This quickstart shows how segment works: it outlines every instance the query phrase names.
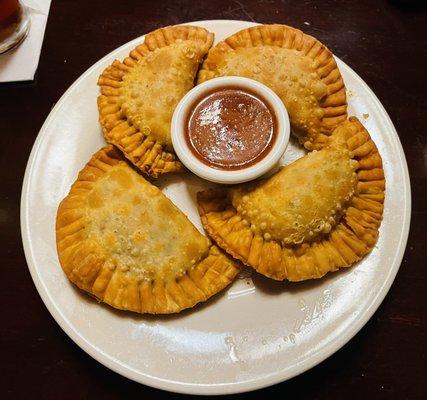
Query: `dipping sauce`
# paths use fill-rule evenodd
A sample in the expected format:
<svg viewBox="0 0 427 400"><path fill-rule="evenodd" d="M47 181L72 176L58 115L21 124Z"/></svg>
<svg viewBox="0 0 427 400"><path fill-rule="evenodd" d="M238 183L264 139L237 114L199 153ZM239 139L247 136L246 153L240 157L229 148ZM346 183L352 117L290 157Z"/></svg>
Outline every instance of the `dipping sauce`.
<svg viewBox="0 0 427 400"><path fill-rule="evenodd" d="M277 123L275 115L267 101L258 95L243 88L226 87L219 88L197 100L188 115L184 120L186 127L186 139L190 149L197 158L208 166L224 170L234 170L246 168L262 160L270 151L276 136Z"/></svg>

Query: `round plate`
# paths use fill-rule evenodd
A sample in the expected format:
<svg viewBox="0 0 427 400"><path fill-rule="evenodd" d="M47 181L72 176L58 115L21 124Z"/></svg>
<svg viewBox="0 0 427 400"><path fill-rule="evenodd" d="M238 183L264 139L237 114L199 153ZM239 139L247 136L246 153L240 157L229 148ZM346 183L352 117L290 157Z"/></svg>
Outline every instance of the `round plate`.
<svg viewBox="0 0 427 400"><path fill-rule="evenodd" d="M124 58L135 45L143 41L142 36L115 50L86 71L66 92L55 106L40 131L29 159L23 185L21 204L21 228L27 262L37 289L50 312L65 332L84 350L104 365L129 378L148 385L176 392L199 394L223 394L247 391L271 385L290 378L316 365L341 347L357 333L377 309L390 287L398 270L406 244L410 218L410 186L404 154L395 129L386 112L375 95L356 73L342 62L337 60L348 90L349 114L357 116L369 130L382 155L387 184L384 216L377 245L367 257L351 268L327 275L324 279L299 283L274 282L245 269L231 286L209 301L177 315L163 317L144 316L118 311L98 303L74 287L67 279L60 268L55 246L55 217L59 202L67 193L78 172L97 149L104 145L98 121L96 98L98 94L97 78L103 69L116 58ZM195 193L206 184L192 176L181 175L161 179L159 183L168 197L187 214L193 223L202 230L195 204ZM216 20L191 23L215 32L217 41L254 24L241 21ZM299 146L293 142L283 160L288 162L305 154Z"/></svg>

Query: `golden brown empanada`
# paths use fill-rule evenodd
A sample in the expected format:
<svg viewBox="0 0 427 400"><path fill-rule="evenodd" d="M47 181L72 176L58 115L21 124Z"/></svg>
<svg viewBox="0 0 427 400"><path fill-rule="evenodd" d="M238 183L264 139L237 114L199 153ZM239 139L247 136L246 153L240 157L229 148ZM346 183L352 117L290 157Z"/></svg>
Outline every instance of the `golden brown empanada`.
<svg viewBox="0 0 427 400"><path fill-rule="evenodd" d="M212 190L200 193L198 197L199 209L205 229L218 244L229 253L263 274L274 279L296 281L321 277L328 272L352 265L371 250L377 241L379 226L382 218L385 184L381 158L368 132L356 118L351 118L338 126L323 149L309 154L282 169L269 179L249 185L241 185L227 190Z"/></svg>
<svg viewBox="0 0 427 400"><path fill-rule="evenodd" d="M321 148L335 127L347 118L347 107L344 83L332 54L324 45L314 38L296 29L283 25L259 25L241 31L231 36L211 49L198 74L198 83L220 76L229 75L243 76L257 80L272 88L284 103L288 111L292 127L303 145L309 150Z"/></svg>
<svg viewBox="0 0 427 400"><path fill-rule="evenodd" d="M193 226L184 214L158 189L133 170L112 145L98 151L80 173L69 194L59 205L56 225L57 245L60 262L65 273L74 284L115 308L143 313L173 313L192 306L211 297L229 284L238 272L237 266Z"/></svg>
<svg viewBox="0 0 427 400"><path fill-rule="evenodd" d="M98 83L101 88L101 94L98 98L100 121L106 140L120 149L130 161L144 172L154 177L163 173L182 171L183 167L173 152L170 131L171 117L178 102L193 86L198 67L213 42L213 34L202 28L191 26L174 26L159 29L146 35L144 43L136 47L123 62L115 61L99 77Z"/></svg>

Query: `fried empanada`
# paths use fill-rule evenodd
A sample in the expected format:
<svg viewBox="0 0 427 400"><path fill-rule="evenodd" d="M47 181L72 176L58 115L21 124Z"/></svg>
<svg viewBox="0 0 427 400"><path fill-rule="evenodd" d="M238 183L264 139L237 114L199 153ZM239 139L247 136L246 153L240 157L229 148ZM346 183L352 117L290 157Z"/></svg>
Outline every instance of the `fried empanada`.
<svg viewBox="0 0 427 400"><path fill-rule="evenodd" d="M198 74L198 83L220 76L231 75L243 76L260 81L274 90L284 103L288 111L293 132L298 136L301 143L309 150L321 148L335 127L347 118L347 108L345 88L342 77L332 54L324 45L314 38L296 29L283 25L259 25L241 31L224 40L211 49Z"/></svg>
<svg viewBox="0 0 427 400"><path fill-rule="evenodd" d="M57 215L56 227L57 247L61 266L68 277L74 284L115 308L143 313L173 313L192 306L211 297L229 284L238 272L238 267L192 225L185 215L156 187L151 184L129 166L118 150L111 145L98 151L80 173L69 194L60 204Z"/></svg>
<svg viewBox="0 0 427 400"><path fill-rule="evenodd" d="M101 94L98 98L99 118L106 140L118 147L131 162L144 172L154 177L167 172L178 172L184 169L174 153L171 140L170 129L172 114L178 102L193 86L198 67L213 42L213 35L203 28L191 26L173 26L159 29L146 35L144 43L136 47L123 62L115 61L99 77L98 84L101 88Z"/></svg>
<svg viewBox="0 0 427 400"><path fill-rule="evenodd" d="M283 168L269 179L248 185L244 184L227 190L211 190L199 193L198 202L203 224L210 236L227 252L263 274L277 280L297 281L321 277L330 271L349 266L359 260L371 250L377 241L379 227L382 219L385 183L381 157L368 132L356 118L351 118L338 126L323 149L311 153Z"/></svg>

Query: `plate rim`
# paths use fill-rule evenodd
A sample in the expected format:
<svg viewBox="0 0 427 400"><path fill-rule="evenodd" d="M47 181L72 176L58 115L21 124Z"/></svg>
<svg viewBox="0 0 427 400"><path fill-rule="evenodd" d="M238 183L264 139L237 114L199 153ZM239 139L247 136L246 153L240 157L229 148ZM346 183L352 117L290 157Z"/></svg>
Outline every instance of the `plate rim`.
<svg viewBox="0 0 427 400"><path fill-rule="evenodd" d="M404 187L403 194L404 207L403 222L398 248L389 271L381 287L376 294L371 303L360 315L358 320L349 327L332 345L323 348L307 359L294 366L290 372L281 370L262 377L234 383L210 384L185 383L152 376L125 365L85 339L72 325L57 307L37 272L31 249L31 238L29 234L28 211L29 189L33 171L33 165L49 126L63 102L69 97L71 91L95 69L118 51L142 40L146 35L142 35L114 49L85 70L66 90L49 113L38 133L27 162L21 191L20 210L20 226L24 252L28 268L35 286L44 304L54 319L65 333L84 351L104 366L125 377L139 383L159 389L177 393L203 395L235 394L263 388L286 381L318 365L344 346L363 328L379 307L392 286L402 261L409 233L411 210L411 194L409 173L404 151L397 132L387 112L378 98L372 90L354 70L336 56L338 63L344 66L364 87L370 94L374 103L389 126L396 140L392 142L400 157ZM218 19L186 22L185 25L194 24L200 25L222 23L230 24L243 23L250 25L256 25L251 21Z"/></svg>

